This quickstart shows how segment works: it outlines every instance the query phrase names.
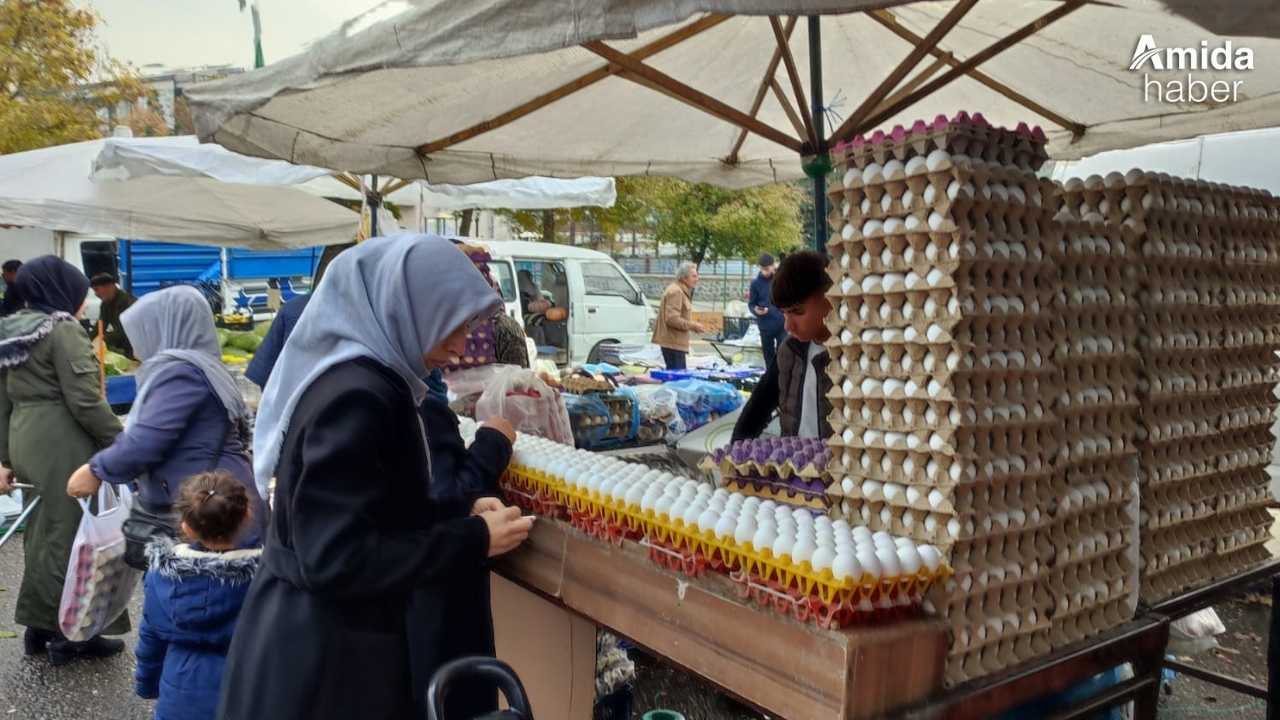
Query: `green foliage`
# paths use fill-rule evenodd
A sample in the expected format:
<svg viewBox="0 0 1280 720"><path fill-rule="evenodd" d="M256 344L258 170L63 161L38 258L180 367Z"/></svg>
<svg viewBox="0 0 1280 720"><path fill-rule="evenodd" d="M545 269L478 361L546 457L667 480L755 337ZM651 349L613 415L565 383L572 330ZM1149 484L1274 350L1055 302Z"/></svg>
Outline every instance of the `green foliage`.
<svg viewBox="0 0 1280 720"><path fill-rule="evenodd" d="M798 245L802 238L799 211L801 194L791 185L776 184L741 190L730 190L706 184L691 184L676 180L666 180L655 195L655 218L654 235L658 242L676 245L686 257L698 264L709 259L734 258L752 258L764 251L776 252Z"/></svg>
<svg viewBox="0 0 1280 720"><path fill-rule="evenodd" d="M131 69L102 55L94 46L98 15L70 0L0 0L0 154L98 138L100 121L95 112L98 107L113 107L122 100L133 103L152 94ZM151 129L153 124L147 115L119 120Z"/></svg>
<svg viewBox="0 0 1280 720"><path fill-rule="evenodd" d="M652 235L660 242L676 245L685 257L699 263L707 259L742 257L751 258L763 251L778 251L800 245L803 241L800 211L803 195L795 186L778 184L743 190L730 190L706 184L692 184L671 178L653 177L625 177L617 179L617 203L611 208L581 208L553 211L555 222L555 241L560 240L570 223L597 231L607 239L611 250L620 233L629 232ZM509 211L500 211L519 231L544 235L544 211Z"/></svg>

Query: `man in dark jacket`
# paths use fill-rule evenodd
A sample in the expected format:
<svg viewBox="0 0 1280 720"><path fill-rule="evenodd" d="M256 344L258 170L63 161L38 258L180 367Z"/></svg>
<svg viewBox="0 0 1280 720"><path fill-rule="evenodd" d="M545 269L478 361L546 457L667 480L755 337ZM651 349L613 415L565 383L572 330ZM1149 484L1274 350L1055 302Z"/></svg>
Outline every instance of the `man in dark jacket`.
<svg viewBox="0 0 1280 720"><path fill-rule="evenodd" d="M833 283L826 272L827 257L819 252L805 251L792 254L783 261L772 282L771 301L783 313L786 332L791 336L780 346L775 362L771 364L746 404L734 427L732 440L757 437L769 423L775 410L779 413L782 436L825 438L831 434L829 419L831 407L827 394L833 384L825 371L830 358L823 344L831 335L824 321L832 306L825 293Z"/></svg>
<svg viewBox="0 0 1280 720"><path fill-rule="evenodd" d="M99 318L103 328L104 338L108 350L133 358L132 347L120 321L120 315L137 301L135 297L118 287L117 279L110 274L102 273L94 276L91 281L91 286L94 293L101 301Z"/></svg>
<svg viewBox="0 0 1280 720"><path fill-rule="evenodd" d="M766 370L773 365L778 348L786 337L783 315L771 301L770 293L772 280L776 269L774 259L769 253L762 253L759 259L759 274L750 284L748 305L751 312L755 315L761 338L762 347Z"/></svg>
<svg viewBox="0 0 1280 720"><path fill-rule="evenodd" d="M3 299L0 303L0 317L11 315L21 309L23 305L15 286L15 281L18 271L22 265L21 261L13 259L4 262L2 267L5 290Z"/></svg>
<svg viewBox="0 0 1280 720"><path fill-rule="evenodd" d="M267 334L245 370L245 377L263 389L288 338L310 299L310 294L295 296L283 305L272 322Z"/></svg>

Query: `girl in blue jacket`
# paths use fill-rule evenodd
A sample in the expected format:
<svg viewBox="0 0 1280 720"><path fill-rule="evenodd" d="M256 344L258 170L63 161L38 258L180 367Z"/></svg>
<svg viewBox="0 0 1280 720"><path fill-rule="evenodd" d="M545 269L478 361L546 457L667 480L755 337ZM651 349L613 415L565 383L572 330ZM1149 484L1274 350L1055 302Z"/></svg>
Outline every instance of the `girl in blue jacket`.
<svg viewBox="0 0 1280 720"><path fill-rule="evenodd" d="M181 519L180 529L189 542L176 545L169 539L156 540L148 547L149 571L146 575L143 616L136 653L136 692L141 698L157 699L155 720L212 720L216 712L226 655L244 599L260 559L261 549L236 549L236 537L251 517L250 499L244 485L225 471L196 475L183 484L175 507Z"/></svg>

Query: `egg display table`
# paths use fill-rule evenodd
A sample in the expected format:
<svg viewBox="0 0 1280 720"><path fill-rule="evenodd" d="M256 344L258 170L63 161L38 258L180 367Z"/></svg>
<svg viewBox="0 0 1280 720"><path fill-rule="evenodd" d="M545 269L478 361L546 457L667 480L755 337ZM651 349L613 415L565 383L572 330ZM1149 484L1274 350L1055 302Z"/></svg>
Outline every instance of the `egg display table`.
<svg viewBox="0 0 1280 720"><path fill-rule="evenodd" d="M726 577L710 574L695 580L667 572L652 564L642 547L627 541L620 548L599 542L558 521L538 519L527 545L497 563L497 572L505 578L601 626L607 627L772 715L787 718L872 718L924 700L940 688L947 641L942 624L921 619L879 626L824 630L777 614L758 610L737 600L735 585Z"/></svg>

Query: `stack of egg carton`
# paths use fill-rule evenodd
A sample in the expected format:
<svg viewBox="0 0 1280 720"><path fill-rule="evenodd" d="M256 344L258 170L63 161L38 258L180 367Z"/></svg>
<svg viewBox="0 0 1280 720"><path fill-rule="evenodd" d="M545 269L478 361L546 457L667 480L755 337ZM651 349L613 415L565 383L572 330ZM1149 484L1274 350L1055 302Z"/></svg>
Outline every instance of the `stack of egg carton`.
<svg viewBox="0 0 1280 720"><path fill-rule="evenodd" d="M1275 392L1278 375L1277 351L1280 347L1280 204L1267 193L1246 189L1214 186L1209 208L1216 221L1210 225L1222 268L1222 372L1219 391L1224 405L1219 425L1222 437L1215 516L1221 526L1209 567L1214 578L1227 577L1266 559L1271 518L1265 507L1270 498L1267 468L1271 461L1274 438L1271 433L1277 402Z"/></svg>
<svg viewBox="0 0 1280 720"><path fill-rule="evenodd" d="M1054 360L1063 375L1064 388L1054 404L1054 412L1063 424L1065 442L1057 463L1057 504L1053 511L1052 539L1055 553L1051 561L1050 586L1056 605L1051 614L1053 644L1056 648L1121 624L1134 616L1138 597L1138 450L1136 440L1139 407L1137 393L1140 358L1138 350L1137 235L1122 224L1125 184L1122 176L1068 180L1059 195L1058 221L1064 232L1055 258L1061 285L1056 304L1063 332Z"/></svg>
<svg viewBox="0 0 1280 720"><path fill-rule="evenodd" d="M1207 184L1136 171L1126 174L1122 224L1140 236L1139 295L1141 310L1139 345L1143 361L1138 390L1141 403L1139 435L1141 503L1141 599L1154 603L1212 580L1213 558L1226 525L1215 515L1223 479L1232 473L1224 465L1226 449L1220 423L1229 412L1223 394L1225 323L1223 269L1218 239L1223 233L1216 190Z"/></svg>
<svg viewBox="0 0 1280 720"><path fill-rule="evenodd" d="M1027 128L999 129L963 114L855 141L844 149L832 200L830 341L832 488L849 520L941 546L956 574L930 601L954 630L946 677L951 683L986 674L1050 650L1049 560L1054 555L1048 515L1055 502L1054 468L1063 430L1052 409L1062 378L1054 366L1056 273L1050 256L1058 241L1052 185L1033 174L1044 158L1043 135Z"/></svg>

